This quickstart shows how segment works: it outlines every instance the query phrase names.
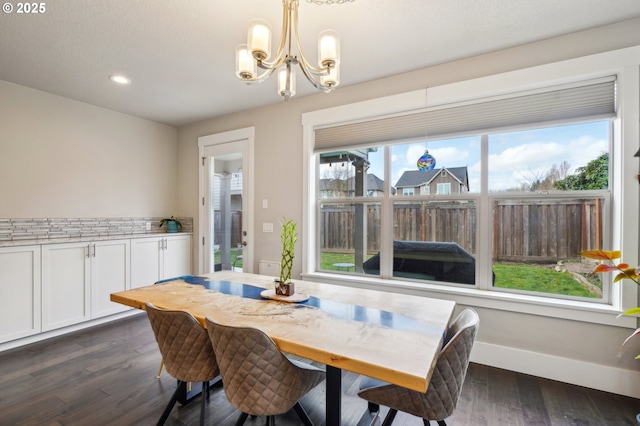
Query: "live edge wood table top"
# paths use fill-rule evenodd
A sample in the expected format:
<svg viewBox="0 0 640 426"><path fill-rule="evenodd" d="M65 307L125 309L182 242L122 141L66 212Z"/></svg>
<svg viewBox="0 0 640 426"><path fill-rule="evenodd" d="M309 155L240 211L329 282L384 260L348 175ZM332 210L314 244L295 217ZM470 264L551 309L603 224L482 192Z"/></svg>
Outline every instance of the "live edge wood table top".
<svg viewBox="0 0 640 426"><path fill-rule="evenodd" d="M160 308L188 311L205 326L205 316L224 324L249 326L261 329L271 337L282 351L322 363L328 366L365 375L418 391L425 391L455 306L454 302L415 296L295 280L295 292L309 294L309 300L299 303L291 303L261 298L260 291L274 288L273 277L229 271L223 271L200 276L183 277L153 285L111 294L112 301L143 310L147 301Z"/></svg>

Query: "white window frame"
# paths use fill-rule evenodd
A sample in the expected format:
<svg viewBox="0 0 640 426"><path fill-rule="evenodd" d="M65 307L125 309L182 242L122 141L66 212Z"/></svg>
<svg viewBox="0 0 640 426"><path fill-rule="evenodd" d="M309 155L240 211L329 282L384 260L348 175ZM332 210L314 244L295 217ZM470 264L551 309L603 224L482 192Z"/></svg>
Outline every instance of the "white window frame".
<svg viewBox="0 0 640 426"><path fill-rule="evenodd" d="M437 183L437 187L436 194L441 195L451 195L451 183L449 182L445 182L447 183ZM443 191L441 193L441 189L442 187ZM446 187L447 191L444 191Z"/></svg>
<svg viewBox="0 0 640 426"><path fill-rule="evenodd" d="M322 273L315 270L317 252L316 223L316 165L314 159L314 128L370 119L380 116L425 108L425 99L429 100L429 107L476 100L516 92L617 74L618 117L614 121L614 138L611 155L612 172L612 231L611 248L621 249L626 263L637 264L639 256L638 242L639 228L638 218L640 197L636 178L638 165L635 156L640 138L640 70L640 46L627 48L535 67L429 88L428 98L424 89L303 114L303 178L304 182L303 229L302 277L308 280L450 299L460 304L596 323L636 328L636 319L632 317L616 318L619 312L637 305L637 286L627 280L614 284L611 290L611 305L530 295L506 293L394 280L382 273L383 279ZM479 252L490 252L490 229L479 229ZM391 230L383 223L381 246L390 246ZM381 260L381 271L393 269L383 253ZM383 200L381 208L390 214L391 204ZM480 262L478 274L483 274L484 262ZM484 201L481 208L488 209L490 204ZM489 212L478 212L485 215Z"/></svg>
<svg viewBox="0 0 640 426"><path fill-rule="evenodd" d="M402 188L403 193L401 194L404 196L411 196L415 195L415 188L403 187L405 188Z"/></svg>

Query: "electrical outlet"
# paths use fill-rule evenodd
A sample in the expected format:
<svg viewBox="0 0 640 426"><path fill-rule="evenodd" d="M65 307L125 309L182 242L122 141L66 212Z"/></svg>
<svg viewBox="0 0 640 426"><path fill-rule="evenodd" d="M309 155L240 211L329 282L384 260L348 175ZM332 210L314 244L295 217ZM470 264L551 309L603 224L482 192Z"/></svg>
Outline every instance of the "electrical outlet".
<svg viewBox="0 0 640 426"><path fill-rule="evenodd" d="M152 222L148 221L146 223L146 229L147 231L151 230L151 223Z"/></svg>
<svg viewBox="0 0 640 426"><path fill-rule="evenodd" d="M265 233L269 232L273 232L273 223L263 223L263 232Z"/></svg>

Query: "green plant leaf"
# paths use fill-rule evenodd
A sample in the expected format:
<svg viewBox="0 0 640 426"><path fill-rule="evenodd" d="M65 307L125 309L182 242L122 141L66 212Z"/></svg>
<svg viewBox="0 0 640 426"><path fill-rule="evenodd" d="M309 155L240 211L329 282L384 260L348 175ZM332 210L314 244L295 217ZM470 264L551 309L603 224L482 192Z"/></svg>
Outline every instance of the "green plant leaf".
<svg viewBox="0 0 640 426"><path fill-rule="evenodd" d="M639 315L640 313L640 307L633 307L635 308L631 308L625 311L621 314L618 316L635 315Z"/></svg>

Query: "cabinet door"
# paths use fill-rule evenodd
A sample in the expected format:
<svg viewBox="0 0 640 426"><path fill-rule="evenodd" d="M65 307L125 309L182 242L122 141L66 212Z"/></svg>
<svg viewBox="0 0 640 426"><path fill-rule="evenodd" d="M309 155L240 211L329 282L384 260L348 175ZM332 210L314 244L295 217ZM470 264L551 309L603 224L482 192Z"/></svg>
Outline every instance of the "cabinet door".
<svg viewBox="0 0 640 426"><path fill-rule="evenodd" d="M128 310L129 308L121 304L115 303L110 301L110 294L116 292L127 290L129 287L129 267L130 263L129 258L130 245L129 240L113 240L93 243L91 250L91 316L93 319Z"/></svg>
<svg viewBox="0 0 640 426"><path fill-rule="evenodd" d="M165 241L163 253L164 260L163 265L163 279L167 279L191 274L191 235L181 235L179 236L165 237Z"/></svg>
<svg viewBox="0 0 640 426"><path fill-rule="evenodd" d="M153 284L161 279L161 257L160 253L163 246L163 238L140 238L131 240L131 288L136 288Z"/></svg>
<svg viewBox="0 0 640 426"><path fill-rule="evenodd" d="M89 244L85 243L53 244L42 246L42 330L47 331L74 324L90 319L90 269Z"/></svg>
<svg viewBox="0 0 640 426"><path fill-rule="evenodd" d="M36 334L41 331L40 304L40 246L26 246L25 247L7 248L0 249L0 343Z"/></svg>

